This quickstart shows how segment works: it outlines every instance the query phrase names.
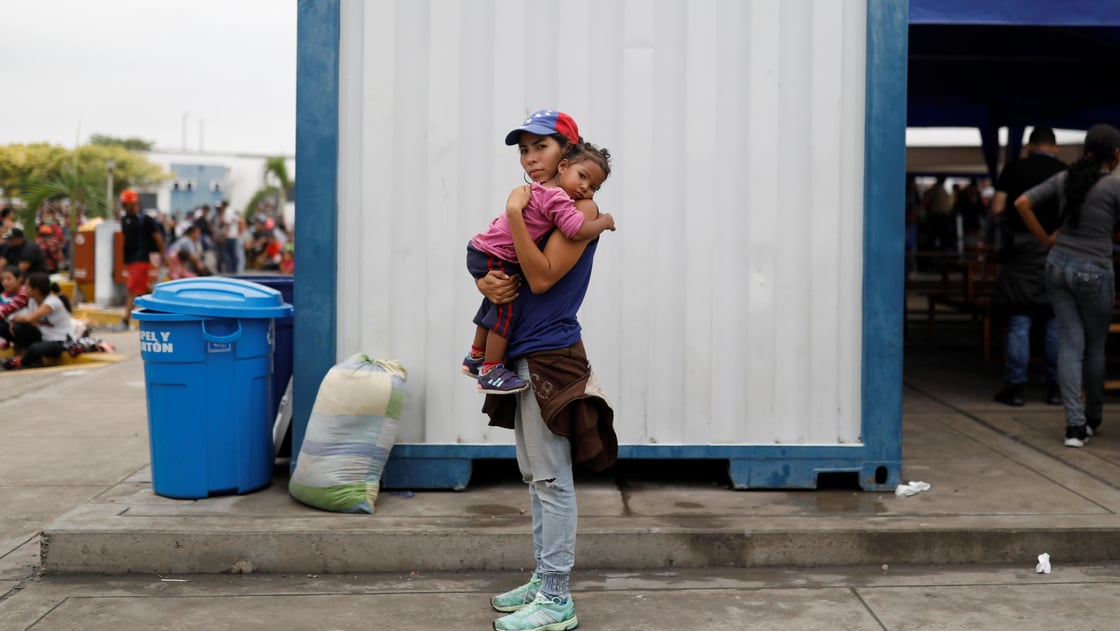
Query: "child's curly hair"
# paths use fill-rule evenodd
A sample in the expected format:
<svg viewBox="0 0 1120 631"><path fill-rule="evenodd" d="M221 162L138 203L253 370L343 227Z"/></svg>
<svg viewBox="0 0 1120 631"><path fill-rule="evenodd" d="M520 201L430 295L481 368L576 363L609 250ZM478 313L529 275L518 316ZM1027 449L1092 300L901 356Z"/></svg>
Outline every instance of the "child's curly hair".
<svg viewBox="0 0 1120 631"><path fill-rule="evenodd" d="M610 161L612 157L608 149L598 147L589 142L584 141L581 137L580 142L571 144L567 147L563 157L571 164L587 161L595 162L602 170L604 174L604 180L610 177L611 171Z"/></svg>

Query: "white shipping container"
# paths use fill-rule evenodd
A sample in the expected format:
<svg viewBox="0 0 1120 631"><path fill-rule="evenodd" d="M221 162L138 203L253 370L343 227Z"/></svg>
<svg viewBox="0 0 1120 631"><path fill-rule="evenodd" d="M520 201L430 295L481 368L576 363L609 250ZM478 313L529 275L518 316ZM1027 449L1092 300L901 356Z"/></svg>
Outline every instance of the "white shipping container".
<svg viewBox="0 0 1120 631"><path fill-rule="evenodd" d="M335 243L316 243L337 258L337 267L297 258L296 351L301 358L301 290L323 270L337 274L325 296L333 305L335 345L329 363L360 351L401 361L409 371L406 403L386 484L424 486L410 460L428 477L449 461L463 487L472 457L512 457L512 431L488 427L474 384L458 372L474 332L471 320L481 299L465 269L465 243L503 209L507 194L523 181L516 148L504 145L504 135L537 108L556 108L574 116L585 139L611 149L614 169L595 201L614 216L619 230L603 235L580 318L588 353L614 407L622 457L727 458L736 486L812 486L819 471L860 471L865 489L891 485L898 473L898 427L876 421L890 436L869 453L867 431L866 309L894 298L865 283L865 238L891 229L865 226L871 214L865 188L868 139L880 133L901 139L905 128L869 131L869 54L878 54L867 29L881 12L905 51L905 23L881 0L534 1L512 0L344 0L337 4L337 98L308 96L316 53L306 32L323 12L301 4L300 128L314 130L330 124L311 120L313 111L337 111L337 180L311 177L297 141L300 192L314 203L333 185L338 208L309 212L300 201L299 248L330 237L300 232L305 222L334 213ZM881 175L902 182L901 156L892 164ZM905 98L904 59L902 86L870 86Z"/></svg>

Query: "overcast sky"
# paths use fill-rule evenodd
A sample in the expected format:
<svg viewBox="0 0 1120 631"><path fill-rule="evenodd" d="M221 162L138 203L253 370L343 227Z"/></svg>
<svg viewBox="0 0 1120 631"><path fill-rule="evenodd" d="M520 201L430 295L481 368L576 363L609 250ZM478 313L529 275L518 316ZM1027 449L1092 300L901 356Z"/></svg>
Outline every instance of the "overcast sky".
<svg viewBox="0 0 1120 631"><path fill-rule="evenodd" d="M153 140L157 149L295 155L296 0L0 0L0 144L46 142L72 147L97 134ZM979 131L972 129L921 129L907 132L908 145L979 145ZM1059 132L1059 142L1080 142L1084 132Z"/></svg>
<svg viewBox="0 0 1120 631"><path fill-rule="evenodd" d="M296 0L0 0L0 144L47 142L71 148L97 134L153 140L158 149L179 150L196 150L293 155L295 146L296 40Z"/></svg>

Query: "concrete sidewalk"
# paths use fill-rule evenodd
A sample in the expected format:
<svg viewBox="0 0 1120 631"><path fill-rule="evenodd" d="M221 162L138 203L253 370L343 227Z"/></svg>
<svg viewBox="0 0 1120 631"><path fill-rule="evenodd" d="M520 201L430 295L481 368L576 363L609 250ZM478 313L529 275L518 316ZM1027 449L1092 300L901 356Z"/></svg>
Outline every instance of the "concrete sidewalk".
<svg viewBox="0 0 1120 631"><path fill-rule="evenodd" d="M1052 575L1035 574L1032 568L1000 566L830 568L668 569L647 572L579 570L571 582L581 629L600 631L681 631L687 629L833 631L959 631L965 629L996 631L1102 630L1115 628L1115 613L1120 607L1120 565L1057 566ZM488 629L499 614L489 608L487 598L524 580L523 573L466 571L453 573L248 575L138 575L99 577L84 575L49 576L22 584L24 588L0 603L0 628L13 631L111 630L116 631L270 631Z"/></svg>
<svg viewBox="0 0 1120 631"><path fill-rule="evenodd" d="M1041 403L1041 390L1025 408L1013 409L990 401L999 381L998 370L957 351L928 349L907 359L904 422L904 479L931 482L932 490L910 497L843 489L808 491L729 491L719 462L625 462L603 475L582 475L577 485L581 519L578 555L583 568L641 568L877 565L883 563L1030 563L1042 551L1066 563L1116 560L1120 548L1120 441L1112 436L1107 413L1102 435L1081 450L1062 447L1062 410ZM325 513L303 506L287 496L284 466L270 487L251 494L177 501L152 494L149 480L144 383L136 333L105 335L127 359L117 364L44 374L33 371L1 375L5 408L27 410L0 421L0 497L8 509L0 520L0 553L31 558L41 540L44 572L145 572L216 573L246 567L258 572L339 572L505 570L521 568L531 556L527 494L511 460L482 465L466 492L417 492L411 497L382 493L374 516Z"/></svg>
<svg viewBox="0 0 1120 631"><path fill-rule="evenodd" d="M662 463L660 470L625 462L605 475L579 478L581 523L574 589L586 629L681 629L708 622L734 628L862 629L957 628L1109 628L1120 601L1120 516L1120 438L1114 438L1108 409L1102 435L1080 451L1062 447L1062 410L1042 404L1040 387L1025 408L1011 409L990 401L999 384L999 367L981 365L969 350L927 348L907 355L903 478L930 482L933 489L912 497L840 489L809 491L731 491L716 466L691 461ZM432 628L424 613L436 594L447 600L464 628L483 628L494 616L484 598L521 580L531 557L527 495L510 461L485 464L465 492L417 492L411 497L383 493L374 516L321 513L290 500L283 475L261 492L191 501L158 498L150 490L143 372L135 334L102 334L127 358L119 363L0 374L0 484L0 629L161 628L153 620L174 621L174 629ZM1049 552L1055 574L1035 575L1036 557Z"/></svg>

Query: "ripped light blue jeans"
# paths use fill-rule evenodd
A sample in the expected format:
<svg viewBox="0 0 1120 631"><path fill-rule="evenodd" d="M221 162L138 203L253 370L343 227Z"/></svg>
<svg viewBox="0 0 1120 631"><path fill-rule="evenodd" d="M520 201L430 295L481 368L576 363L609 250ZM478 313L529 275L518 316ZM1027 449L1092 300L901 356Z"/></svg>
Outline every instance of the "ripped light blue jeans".
<svg viewBox="0 0 1120 631"><path fill-rule="evenodd" d="M545 424L536 398L531 387L515 396L519 397L515 425L516 455L522 478L529 486L531 505L532 529L537 574L542 577L542 590L549 595L567 599L569 593L568 580L574 563L577 522L577 508L570 445L568 438L553 434ZM519 359L516 364L516 374L531 383L527 362Z"/></svg>
<svg viewBox="0 0 1120 631"><path fill-rule="evenodd" d="M1046 274L1050 299L1058 322L1059 336L1058 373L1067 426L1085 425L1086 417L1098 419L1102 416L1105 370L1105 346L1115 298L1114 273L1112 268L1067 253L1051 251L1047 259ZM1084 405L1081 397L1082 389L1086 392Z"/></svg>

